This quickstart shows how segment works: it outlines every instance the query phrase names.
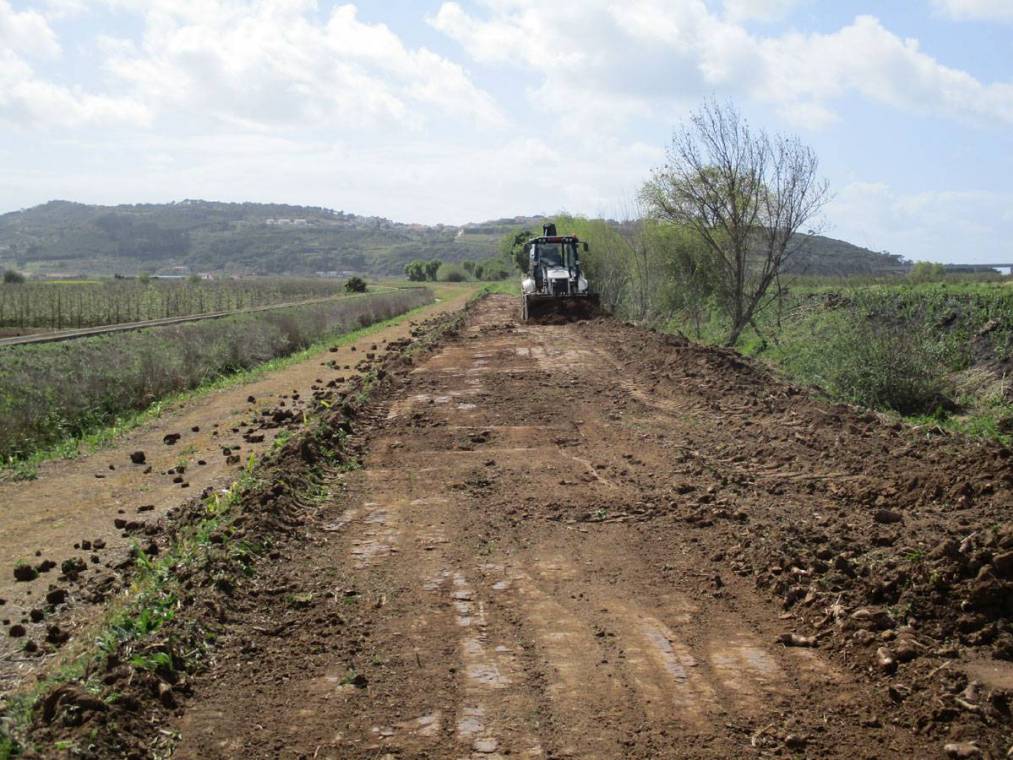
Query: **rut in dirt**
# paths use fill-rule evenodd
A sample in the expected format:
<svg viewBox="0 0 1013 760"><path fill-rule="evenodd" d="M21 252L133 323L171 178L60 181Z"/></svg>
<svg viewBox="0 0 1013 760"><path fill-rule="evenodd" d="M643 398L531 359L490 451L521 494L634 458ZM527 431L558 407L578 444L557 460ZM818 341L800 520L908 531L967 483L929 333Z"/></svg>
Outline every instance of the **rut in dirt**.
<svg viewBox="0 0 1013 760"><path fill-rule="evenodd" d="M902 710L887 683L870 673L876 646L837 649L805 627L827 610L811 600L783 605L750 560L775 555L757 526L766 520L792 531L815 523L831 535L839 504L827 483L847 490L870 464L867 444L842 441L840 429L825 429L838 448L828 459L818 446L756 433L753 396L722 393L718 378L687 394L659 388L664 378L621 347L608 321L573 325L518 325L516 299L493 296L475 307L465 332L414 370L402 392L375 408L362 468L337 477L308 534L238 594L227 635L211 671L194 683L195 697L172 728L182 737L175 757L459 758L716 758L802 754L815 757L922 757L942 755L944 742L1001 746L1009 729L974 716L939 723ZM892 635L871 634L879 645L907 635L895 624ZM816 648L779 644L793 633ZM757 400L776 393L760 384ZM775 390L789 404L794 391Z"/></svg>

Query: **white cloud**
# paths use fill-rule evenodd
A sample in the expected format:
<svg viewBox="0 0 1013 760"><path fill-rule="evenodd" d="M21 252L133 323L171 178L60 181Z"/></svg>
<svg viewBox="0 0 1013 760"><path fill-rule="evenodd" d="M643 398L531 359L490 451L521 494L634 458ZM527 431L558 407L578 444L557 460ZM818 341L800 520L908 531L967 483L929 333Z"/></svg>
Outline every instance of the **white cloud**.
<svg viewBox="0 0 1013 760"><path fill-rule="evenodd" d="M764 21L771 21L781 18L799 4L801 0L724 0L725 15L730 21L737 22L753 19Z"/></svg>
<svg viewBox="0 0 1013 760"><path fill-rule="evenodd" d="M681 103L711 93L750 97L779 109L788 118L804 126L819 127L835 120L834 102L852 94L915 113L1013 124L1013 83L984 83L964 71L949 67L919 49L918 41L897 37L872 16L859 16L850 24L830 34L755 35L734 20L737 14L775 9L779 2L730 2L727 16L716 16L702 0L587 0L579 4L561 0L497 0L488 3L484 17L470 14L455 2L445 2L429 23L459 42L477 61L514 63L542 75L542 85L536 91L542 103L554 99L594 106L603 116L671 113Z"/></svg>
<svg viewBox="0 0 1013 760"><path fill-rule="evenodd" d="M938 12L947 17L958 20L1007 21L1013 21L1013 3L1008 0L932 0L933 6Z"/></svg>
<svg viewBox="0 0 1013 760"><path fill-rule="evenodd" d="M826 210L827 217L835 219L835 226L826 234L878 249L885 249L913 260L928 258L946 263L1008 263L1013 257L1009 241L1013 239L1013 194L975 191L937 191L914 193L899 192L885 183L854 182L843 187Z"/></svg>
<svg viewBox="0 0 1013 760"><path fill-rule="evenodd" d="M60 54L60 47L56 36L43 15L33 11L15 11L6 0L0 0L0 50L6 50L37 57L54 57Z"/></svg>
<svg viewBox="0 0 1013 760"><path fill-rule="evenodd" d="M39 76L28 61L33 58L56 59L61 56L61 48L56 35L44 16L34 11L15 12L6 0L0 0L0 120L23 126L57 126L64 127L98 124L145 124L149 115L144 107L129 99L95 94L51 82Z"/></svg>
<svg viewBox="0 0 1013 760"><path fill-rule="evenodd" d="M366 126L393 121L418 126L434 112L488 125L503 121L495 100L475 85L461 66L424 48L410 49L385 25L360 22L355 5L337 6L325 20L319 20L313 0L152 0L106 0L121 8L143 13L146 28L140 44L106 41L108 71L130 86L135 95L157 111L183 110L252 128L300 124L306 126Z"/></svg>

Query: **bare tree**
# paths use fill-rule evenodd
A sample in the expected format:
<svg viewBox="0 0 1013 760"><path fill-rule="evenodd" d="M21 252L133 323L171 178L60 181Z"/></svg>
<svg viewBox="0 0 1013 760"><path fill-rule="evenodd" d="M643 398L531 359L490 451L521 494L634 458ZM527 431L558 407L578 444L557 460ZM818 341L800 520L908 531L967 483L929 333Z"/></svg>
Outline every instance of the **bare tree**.
<svg viewBox="0 0 1013 760"><path fill-rule="evenodd" d="M743 330L771 299L766 295L787 261L805 242L797 232L820 211L829 198L827 182L818 179L818 160L813 150L794 137L768 134L762 130L754 131L733 105L708 101L673 138L665 165L656 171L644 190L644 198L658 218L689 227L701 236L715 262L717 294L732 324L725 344L734 346Z"/></svg>

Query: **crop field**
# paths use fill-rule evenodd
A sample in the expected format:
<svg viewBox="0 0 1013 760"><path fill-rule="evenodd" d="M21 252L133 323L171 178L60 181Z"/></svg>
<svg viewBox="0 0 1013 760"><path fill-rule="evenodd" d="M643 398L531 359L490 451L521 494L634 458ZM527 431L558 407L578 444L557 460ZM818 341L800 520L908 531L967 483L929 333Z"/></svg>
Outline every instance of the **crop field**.
<svg viewBox="0 0 1013 760"><path fill-rule="evenodd" d="M80 328L238 310L327 297L342 292L343 281L302 278L262 278L235 280L167 280L141 279L71 280L0 285L0 328L31 329L53 329Z"/></svg>
<svg viewBox="0 0 1013 760"><path fill-rule="evenodd" d="M151 328L113 335L89 337L61 343L9 347L0 352L0 457L9 461L22 460L43 446L79 437L99 427L112 424L124 414L143 410L169 394L182 392L300 350L320 340L391 318L433 300L432 292L422 287L343 298L262 312L235 315L193 323Z"/></svg>

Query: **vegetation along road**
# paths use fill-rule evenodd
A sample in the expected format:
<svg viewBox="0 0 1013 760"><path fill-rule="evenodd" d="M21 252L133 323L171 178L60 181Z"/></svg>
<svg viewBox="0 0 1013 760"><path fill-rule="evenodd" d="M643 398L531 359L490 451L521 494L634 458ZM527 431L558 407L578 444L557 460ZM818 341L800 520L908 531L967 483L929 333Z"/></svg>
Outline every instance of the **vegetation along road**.
<svg viewBox="0 0 1013 760"><path fill-rule="evenodd" d="M1013 480L1008 451L995 443L925 435L867 412L819 400L728 349L704 347L608 319L557 325L519 325L516 297L493 295L466 310L425 322L373 354L361 377L319 393L302 408L320 418L240 475L236 487L189 503L139 540L132 589L97 635L101 647L79 646L88 664L39 689L34 710L12 701L10 731L41 755L291 758L466 757L474 758L1005 757L1012 741L1008 696L1013 686L1009 622L1013 543L1007 512ZM84 605L111 571L63 567L71 605ZM45 623L28 624L33 641L46 637Z"/></svg>

